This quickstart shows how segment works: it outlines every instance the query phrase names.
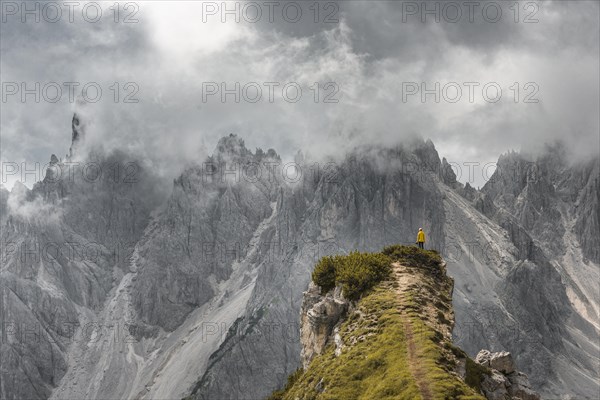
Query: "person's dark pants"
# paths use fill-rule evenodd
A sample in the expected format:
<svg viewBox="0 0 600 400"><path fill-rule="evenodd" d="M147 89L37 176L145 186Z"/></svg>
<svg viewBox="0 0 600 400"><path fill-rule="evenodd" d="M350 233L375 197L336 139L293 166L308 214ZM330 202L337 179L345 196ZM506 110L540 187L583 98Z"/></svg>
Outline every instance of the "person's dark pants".
<svg viewBox="0 0 600 400"><path fill-rule="evenodd" d="M424 242L418 242L418 245L420 249L424 249Z"/></svg>

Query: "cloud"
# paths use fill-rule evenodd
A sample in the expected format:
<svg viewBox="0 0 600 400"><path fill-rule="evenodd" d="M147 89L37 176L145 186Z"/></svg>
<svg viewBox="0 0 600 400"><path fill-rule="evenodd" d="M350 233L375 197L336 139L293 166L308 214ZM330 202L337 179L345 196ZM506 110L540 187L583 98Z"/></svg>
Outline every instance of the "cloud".
<svg viewBox="0 0 600 400"><path fill-rule="evenodd" d="M431 138L442 155L455 162L492 161L509 149L534 149L557 139L565 139L578 158L598 154L598 4L590 1L537 3L537 23L527 24L521 20L532 11L521 1L518 24L507 2L502 4L504 18L493 24L478 16L472 23L463 17L458 23L421 21L418 15L408 15L400 2L337 2L336 23L323 23L326 10L321 9L318 24L304 2L303 18L295 24L275 15L274 22L221 22L218 15L203 22L203 4L196 2L140 2L136 24L115 23L109 19L93 25L83 21L23 25L12 20L2 24L2 82L97 82L103 90L103 99L80 110L88 116L88 143L133 152L155 166L158 175L168 181L190 163L202 160L214 147L219 137L232 133L242 136L250 147L274 148L288 159L300 148L315 157L339 153L359 144L395 144L416 136ZM2 105L2 161L47 161L50 153L64 154L70 145L70 116L77 106L64 100L56 103L10 101ZM407 83L424 83L428 89L457 82L464 92L456 104L428 94L423 104L420 93L403 99ZM203 99L203 92L211 82L234 88L236 81L252 95L258 86L262 91L262 99L254 104L227 94L224 104L219 94ZM502 99L495 103L484 100L481 89L487 83L497 83L502 89ZM284 100L281 87L296 82L302 86L302 98L294 103ZM466 82L477 82L475 102L469 103ZM277 82L274 102L268 102L268 82ZM537 90L538 103L523 103L524 96ZM123 103L123 99L134 91L138 103ZM321 83L318 102L314 102L314 82ZM338 103L323 103L323 97L334 93ZM118 102L114 102L114 83L119 82ZM519 89L519 102L514 102L515 88Z"/></svg>
<svg viewBox="0 0 600 400"><path fill-rule="evenodd" d="M28 198L28 189L20 183L16 183L13 188L8 197L7 204L7 215L15 217L30 224L41 225L47 225L51 224L58 225L62 214L61 208L51 203L44 201L40 195L32 199Z"/></svg>

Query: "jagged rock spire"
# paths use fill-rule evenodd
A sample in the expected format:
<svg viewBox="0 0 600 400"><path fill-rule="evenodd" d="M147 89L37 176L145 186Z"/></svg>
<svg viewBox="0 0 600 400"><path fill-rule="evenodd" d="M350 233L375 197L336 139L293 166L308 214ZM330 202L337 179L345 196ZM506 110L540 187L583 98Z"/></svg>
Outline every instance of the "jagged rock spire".
<svg viewBox="0 0 600 400"><path fill-rule="evenodd" d="M69 159L73 156L78 146L81 142L84 136L84 125L81 121L77 113L74 113L72 120L72 142L71 146L69 150Z"/></svg>

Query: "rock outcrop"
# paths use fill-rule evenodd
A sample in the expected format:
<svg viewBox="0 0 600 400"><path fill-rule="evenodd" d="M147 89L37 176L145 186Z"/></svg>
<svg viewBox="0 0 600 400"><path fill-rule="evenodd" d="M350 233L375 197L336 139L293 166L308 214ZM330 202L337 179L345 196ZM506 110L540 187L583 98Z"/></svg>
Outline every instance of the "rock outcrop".
<svg viewBox="0 0 600 400"><path fill-rule="evenodd" d="M335 332L335 328L339 325L348 309L350 302L343 298L340 286L324 295L321 295L321 289L311 281L308 289L304 294L301 310L300 335L300 340L302 344L301 358L303 367L307 368L311 360L317 355L322 355L327 345L333 342L336 343L336 356L340 354L342 344L339 338L339 333Z"/></svg>
<svg viewBox="0 0 600 400"><path fill-rule="evenodd" d="M488 400L512 400L516 399L523 400L540 400L540 396L532 388L526 375L516 370L513 359L510 353L505 351L492 353L487 350L481 350L476 356L475 361L491 370L491 374L485 376L481 384L482 391Z"/></svg>
<svg viewBox="0 0 600 400"><path fill-rule="evenodd" d="M476 362L487 367L498 371L504 374L509 374L515 371L514 362L510 353L505 351L492 353L487 350L481 350L477 355L475 359Z"/></svg>
<svg viewBox="0 0 600 400"><path fill-rule="evenodd" d="M374 382L365 377L370 372L362 372L355 389L343 391L345 398L351 400L373 392L372 385L381 385L388 377L397 382L404 379L402 386L410 386L414 381L421 396L433 398L438 389L444 397L461 395L463 382L470 384L474 392L482 394L487 400L540 400L540 396L532 388L526 375L517 371L511 353L503 351L493 353L487 350L480 350L474 361L451 343L448 331L452 328L453 320L452 305L445 303L445 298L452 290L452 280L445 275L445 262L440 265L441 270L434 274L436 279L431 279L432 269L423 265L410 270L402 265L403 259L397 259L389 282L385 282L376 288L372 294L369 290L363 294L364 300L349 301L343 297L340 284L323 295L319 286L312 281L304 294L300 316L300 341L302 345L302 368L290 376L284 389L273 393L269 400L302 399L319 399L322 393L331 396L339 390L338 386L348 385L356 382L339 383L347 378L339 374L353 374L350 365L356 363L355 358L377 358L373 354L390 353L401 354L405 352L409 355L405 367L411 373L406 376L400 371L390 368L384 359L371 362L376 368L386 369L377 373L381 381ZM433 345L439 346L441 355L435 360L449 376L445 378L437 371L435 380L448 379L441 388L437 388L434 381L428 382L424 360L412 356L423 352L417 347ZM373 297L384 311L391 300L400 309L411 308L411 319L404 316L396 320L390 315L370 315L377 310L366 306ZM399 321L403 339L390 342L378 337L388 335L390 326ZM413 329L419 324L415 321L421 321L421 335L428 338L428 328L435 332L433 343L413 339ZM395 393L398 398L407 398L407 392L388 386L387 394ZM345 267L339 259L335 274ZM362 342L366 343L365 352L359 349ZM454 380L453 376L461 377L462 382ZM346 351L346 358L337 360ZM420 297L427 292L427 300ZM374 323L383 318L385 323ZM411 305L416 299L418 305Z"/></svg>
<svg viewBox="0 0 600 400"><path fill-rule="evenodd" d="M476 368L464 369L464 376L459 374L460 368L468 357L451 343L453 315L450 299L453 283L445 272L445 265L436 253L399 246L390 246L382 252L389 258L381 258L379 254L370 254L390 266L389 275L371 289L362 281L368 274L368 267L359 272L354 269L354 262L347 262L353 255L335 258L336 287L321 295L321 288L312 281L305 293L301 313L300 339L302 346L303 368L291 375L284 389L273 393L269 400L340 398L349 400L363 398L442 398L451 395L457 398L464 396L474 399L483 399L478 388L484 381ZM364 289L359 298L349 302L341 295L345 292L337 277L354 282Z"/></svg>

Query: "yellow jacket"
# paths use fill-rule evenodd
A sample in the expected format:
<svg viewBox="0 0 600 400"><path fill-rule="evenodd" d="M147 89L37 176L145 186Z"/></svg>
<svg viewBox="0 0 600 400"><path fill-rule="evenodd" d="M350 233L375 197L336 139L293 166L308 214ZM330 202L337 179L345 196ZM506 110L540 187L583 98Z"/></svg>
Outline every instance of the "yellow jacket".
<svg viewBox="0 0 600 400"><path fill-rule="evenodd" d="M419 231L417 237L417 242L425 242L425 235L424 231Z"/></svg>

